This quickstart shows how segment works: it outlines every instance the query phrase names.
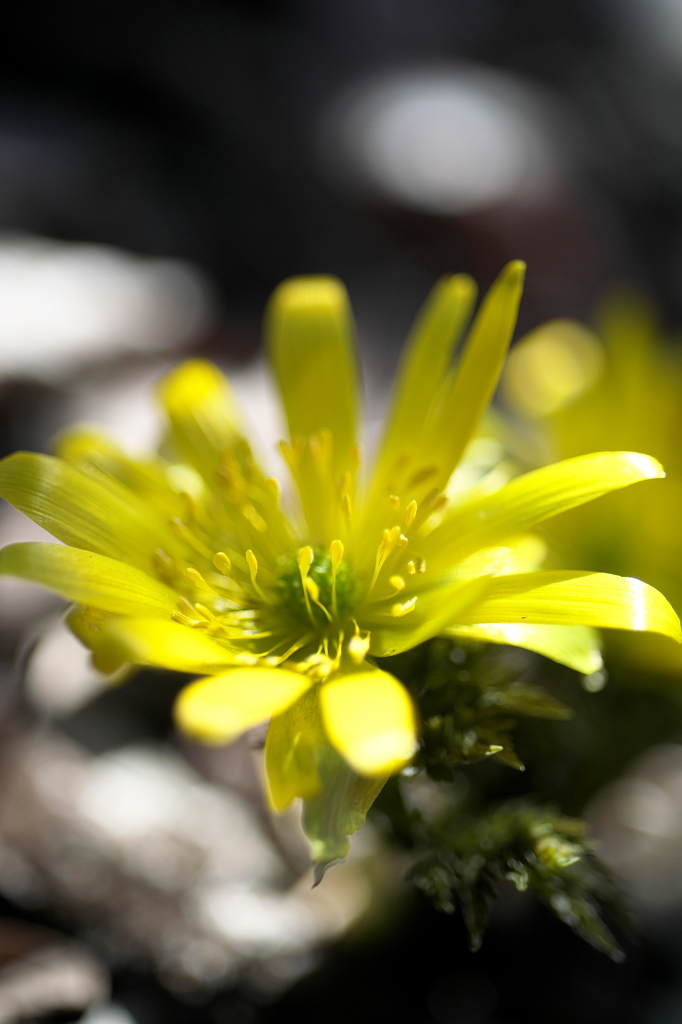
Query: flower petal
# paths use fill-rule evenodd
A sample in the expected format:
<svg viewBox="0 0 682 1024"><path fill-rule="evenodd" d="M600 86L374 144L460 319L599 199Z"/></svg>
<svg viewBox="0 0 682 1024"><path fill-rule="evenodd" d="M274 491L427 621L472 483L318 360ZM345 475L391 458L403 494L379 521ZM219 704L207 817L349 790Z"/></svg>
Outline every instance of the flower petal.
<svg viewBox="0 0 682 1024"><path fill-rule="evenodd" d="M166 520L172 516L181 517L187 513L187 504L181 489L169 483L169 473L181 469L186 479L193 473L200 487L204 486L202 478L187 466L171 467L159 457L130 458L107 437L93 429L77 427L66 431L59 435L55 443L55 454L72 465L109 486L113 482L115 488L122 485L148 506L153 506Z"/></svg>
<svg viewBox="0 0 682 1024"><path fill-rule="evenodd" d="M165 521L132 493L114 481L105 484L59 458L30 452L19 452L0 461L0 494L16 508L66 544L125 561L147 570L152 569L154 554L161 546L171 557L179 552L178 541L168 528Z"/></svg>
<svg viewBox="0 0 682 1024"><path fill-rule="evenodd" d="M444 477L438 483L443 486L455 468L478 425L494 393L504 364L515 326L525 273L525 264L521 261L513 261L507 265L487 293L473 323L461 361L438 416L434 419L427 449L433 451L436 462L443 467Z"/></svg>
<svg viewBox="0 0 682 1024"><path fill-rule="evenodd" d="M184 689L177 699L174 712L177 725L183 731L204 743L219 744L229 743L248 729L283 711L297 700L311 684L305 675L278 668L249 667L232 669L221 674L198 680Z"/></svg>
<svg viewBox="0 0 682 1024"><path fill-rule="evenodd" d="M416 446L415 430L419 431L423 427L434 398L447 374L452 352L471 314L477 291L475 282L466 274L443 277L430 294L418 317L406 346L394 392L393 404L374 474L373 491L385 489L386 477L403 451Z"/></svg>
<svg viewBox="0 0 682 1024"><path fill-rule="evenodd" d="M546 519L615 490L643 480L664 477L664 470L656 459L635 452L600 452L569 459L528 473L511 481L495 493L453 509L442 522L422 541L424 555L439 566L451 565L473 552L496 544L507 537L528 529Z"/></svg>
<svg viewBox="0 0 682 1024"><path fill-rule="evenodd" d="M446 635L456 640L472 640L517 646L540 654L586 675L598 671L603 665L598 634L588 626L560 626L524 623L501 623L452 627L445 631Z"/></svg>
<svg viewBox="0 0 682 1024"><path fill-rule="evenodd" d="M269 725L265 745L265 767L269 802L272 809L279 812L287 808L295 798L309 799L318 793L321 787L319 763L322 750L329 745L323 730L319 711L318 688L312 687L281 713L274 714Z"/></svg>
<svg viewBox="0 0 682 1024"><path fill-rule="evenodd" d="M362 617L363 625L371 630L369 653L374 657L388 657L409 649L439 634L446 628L459 621L468 608L480 601L490 585L491 577L485 576L442 587L435 587L429 592L419 597L415 609L408 618L394 617L389 613L375 613L374 617L367 614Z"/></svg>
<svg viewBox="0 0 682 1024"><path fill-rule="evenodd" d="M29 542L9 545L0 550L0 575L16 576L48 587L69 600L121 615L158 616L170 616L177 608L178 594L141 570L111 558L77 548L39 542Z"/></svg>
<svg viewBox="0 0 682 1024"><path fill-rule="evenodd" d="M368 667L365 671L338 677L323 685L320 692L320 701L324 726L331 742L355 771L362 775L372 776L400 770L411 758L417 749L415 710L408 692L397 679L385 672Z"/></svg>
<svg viewBox="0 0 682 1024"><path fill-rule="evenodd" d="M100 646L113 660L117 659L141 665L151 665L186 672L206 672L235 663L235 652L217 642L201 631L166 619L154 618L118 618L103 624L100 630Z"/></svg>
<svg viewBox="0 0 682 1024"><path fill-rule="evenodd" d="M666 599L655 589L639 580L602 573L576 572L538 572L494 578L480 601L469 607L453 625L466 624L517 622L563 625L585 625L601 628L613 628L660 633L682 642L682 633L678 617Z"/></svg>
<svg viewBox="0 0 682 1024"><path fill-rule="evenodd" d="M266 331L270 358L283 399L291 438L311 436L328 429L333 434L333 474L335 479L349 468L351 453L356 441L357 395L358 389L352 318L347 293L340 281L330 277L300 277L285 281L273 292L266 315Z"/></svg>
<svg viewBox="0 0 682 1024"><path fill-rule="evenodd" d="M216 366L203 360L190 360L183 363L160 381L158 388L160 398L170 421L173 444L180 458L195 467L208 480L212 482L220 468L225 451L240 439L236 405L229 382Z"/></svg>

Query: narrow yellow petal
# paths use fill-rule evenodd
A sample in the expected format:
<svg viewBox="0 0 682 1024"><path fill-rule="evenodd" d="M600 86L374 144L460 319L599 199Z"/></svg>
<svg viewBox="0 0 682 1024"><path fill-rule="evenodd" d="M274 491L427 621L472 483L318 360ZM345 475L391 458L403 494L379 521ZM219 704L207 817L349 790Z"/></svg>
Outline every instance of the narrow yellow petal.
<svg viewBox="0 0 682 1024"><path fill-rule="evenodd" d="M105 435L91 428L76 427L62 433L55 439L54 450L56 455L76 468L101 481L113 490L121 485L126 489L124 493L131 492L166 519L174 515L182 515L186 507L178 488L171 487L168 477L169 466L158 455L134 459L129 457Z"/></svg>
<svg viewBox="0 0 682 1024"><path fill-rule="evenodd" d="M358 388L352 317L346 290L339 280L328 277L303 277L286 280L273 292L266 315L266 335L271 362L283 399L291 437L310 437L325 429L331 431L333 438L333 475L338 477L349 467L351 450L356 442L357 392Z"/></svg>
<svg viewBox="0 0 682 1024"><path fill-rule="evenodd" d="M660 633L682 642L682 633L678 617L666 599L657 590L639 580L602 573L576 572L538 572L498 577L490 582L489 588L480 601L467 608L453 625L488 623L533 623L563 625L585 625L600 628L613 628Z"/></svg>
<svg viewBox="0 0 682 1024"><path fill-rule="evenodd" d="M170 421L173 444L180 459L196 467L206 480L212 481L219 470L224 453L240 438L236 405L229 382L216 366L203 360L191 360L182 364L160 381L158 388L161 400Z"/></svg>
<svg viewBox="0 0 682 1024"><path fill-rule="evenodd" d="M419 437L414 435L423 427L429 410L447 372L453 350L471 315L477 291L475 282L468 276L462 274L442 278L431 292L418 316L406 346L394 392L392 411L389 417L374 476L374 486L377 491L385 490L386 477L403 451L418 446Z"/></svg>
<svg viewBox="0 0 682 1024"><path fill-rule="evenodd" d="M154 553L160 546L171 555L179 550L177 540L167 526L163 518L131 492L115 482L105 483L83 472L62 459L30 452L19 452L0 461L0 495L20 511L64 543L126 561L149 571L153 565Z"/></svg>
<svg viewBox="0 0 682 1024"><path fill-rule="evenodd" d="M335 678L321 688L320 701L324 726L331 742L355 771L362 775L372 776L400 770L412 757L417 749L415 712L410 696L399 681L384 671L369 668L365 671Z"/></svg>
<svg viewBox="0 0 682 1024"><path fill-rule="evenodd" d="M183 731L202 742L214 744L229 743L248 729L283 711L297 700L310 684L309 677L279 668L248 667L231 669L221 674L198 680L184 689L177 699L174 712L177 725Z"/></svg>
<svg viewBox="0 0 682 1024"><path fill-rule="evenodd" d="M460 621L465 611L480 601L490 585L492 579L486 576L450 585L436 587L420 596L413 611L405 618L383 613L380 608L372 614L367 613L362 616L363 625L370 630L370 641L369 654L375 657L388 657L409 649L439 634L447 627Z"/></svg>
<svg viewBox="0 0 682 1024"><path fill-rule="evenodd" d="M117 614L147 616L170 616L176 608L179 595L141 570L111 558L77 548L39 542L8 545L0 551L0 575L16 576L48 587L69 600Z"/></svg>
<svg viewBox="0 0 682 1024"><path fill-rule="evenodd" d="M587 626L543 625L524 622L461 626L446 629L444 634L456 640L471 640L516 646L533 651L584 674L590 674L599 670L603 665L600 649L599 633Z"/></svg>
<svg viewBox="0 0 682 1024"><path fill-rule="evenodd" d="M235 663L235 652L220 644L202 632L172 621L158 618L118 618L105 623L100 630L100 643L113 657L136 664L162 667L184 672L206 672Z"/></svg>
<svg viewBox="0 0 682 1024"><path fill-rule="evenodd" d="M665 475L660 463L651 457L636 452L600 452L569 459L528 473L513 480L491 495L456 507L444 518L442 523L421 544L425 556L433 564L434 557L444 568L480 549L489 547L508 537L528 529L553 516L595 499L609 492L643 480L659 478Z"/></svg>
<svg viewBox="0 0 682 1024"><path fill-rule="evenodd" d="M495 391L505 360L515 327L525 273L525 264L521 261L513 261L507 265L489 290L473 323L466 346L449 394L443 403L439 415L433 423L431 441L434 453L438 452L438 462L444 469L447 479L455 468L475 431Z"/></svg>

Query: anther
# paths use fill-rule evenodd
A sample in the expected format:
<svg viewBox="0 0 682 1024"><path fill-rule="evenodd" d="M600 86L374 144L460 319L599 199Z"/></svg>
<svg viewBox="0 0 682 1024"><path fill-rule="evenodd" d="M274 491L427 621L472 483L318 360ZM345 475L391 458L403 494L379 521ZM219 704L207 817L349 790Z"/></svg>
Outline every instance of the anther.
<svg viewBox="0 0 682 1024"><path fill-rule="evenodd" d="M344 515L348 523L350 523L352 518L352 506L350 496L348 493L344 493L341 499L341 508Z"/></svg>
<svg viewBox="0 0 682 1024"><path fill-rule="evenodd" d="M289 469L293 472L296 468L300 460L300 453L294 450L294 447L285 440L281 440L278 444L279 449Z"/></svg>
<svg viewBox="0 0 682 1024"><path fill-rule="evenodd" d="M408 482L408 487L414 487L424 482L434 475L437 471L437 466L427 466L416 472L411 476Z"/></svg>
<svg viewBox="0 0 682 1024"><path fill-rule="evenodd" d="M252 504L245 504L242 509L242 513L249 523L259 532L265 532L267 529L267 523Z"/></svg>
<svg viewBox="0 0 682 1024"><path fill-rule="evenodd" d="M330 543L330 551L332 570L334 574L335 574L343 558L344 552L344 546L341 540L335 539Z"/></svg>
<svg viewBox="0 0 682 1024"><path fill-rule="evenodd" d="M392 494L389 498L390 503L393 509L397 511L400 507L400 498L396 495Z"/></svg>
<svg viewBox="0 0 682 1024"><path fill-rule="evenodd" d="M183 571L183 575L197 586L204 589L214 592L202 575L195 567L186 567Z"/></svg>
<svg viewBox="0 0 682 1024"><path fill-rule="evenodd" d="M281 494L281 488L279 482L276 478L271 477L265 479L264 486L270 495L278 502Z"/></svg>
<svg viewBox="0 0 682 1024"><path fill-rule="evenodd" d="M192 619L178 611L174 611L170 616L171 620L182 625L190 627L195 627L197 619Z"/></svg>
<svg viewBox="0 0 682 1024"><path fill-rule="evenodd" d="M245 555L250 574L251 582L254 589L265 600L265 596L256 579L258 570L258 564L256 556L251 549L246 551Z"/></svg>
<svg viewBox="0 0 682 1024"><path fill-rule="evenodd" d="M211 611L207 607L200 603L196 603L195 606L196 610L201 617L206 621L211 623L215 621L215 617Z"/></svg>
<svg viewBox="0 0 682 1024"><path fill-rule="evenodd" d="M405 515L404 528L407 530L411 526L415 519L417 514L418 506L416 501L412 500L406 507Z"/></svg>
<svg viewBox="0 0 682 1024"><path fill-rule="evenodd" d="M361 664L364 660L369 650L370 644L370 634L366 633L363 637L358 633L349 640L347 647L348 652L353 662L357 665Z"/></svg>
<svg viewBox="0 0 682 1024"><path fill-rule="evenodd" d="M401 535L400 527L396 526L389 529L384 529L382 537L377 550L374 573L369 588L371 590L375 584L382 567L389 555L395 548Z"/></svg>
<svg viewBox="0 0 682 1024"><path fill-rule="evenodd" d="M399 575L394 575L389 578L389 583L394 589L396 594L403 590L406 585L404 578Z"/></svg>
<svg viewBox="0 0 682 1024"><path fill-rule="evenodd" d="M308 574L313 561L314 555L312 547L305 546L298 550L297 560L303 588L303 594L309 618L314 625L315 619L310 604L310 596L307 584L308 582Z"/></svg>
<svg viewBox="0 0 682 1024"><path fill-rule="evenodd" d="M319 601L320 590L319 586L313 578L307 577L304 582L304 587L308 595L315 605L321 609L328 621L332 621L332 617L326 607Z"/></svg>
<svg viewBox="0 0 682 1024"><path fill-rule="evenodd" d="M161 548L157 548L154 555L158 565L162 567L167 571L170 571L174 565L173 559Z"/></svg>
<svg viewBox="0 0 682 1024"><path fill-rule="evenodd" d="M412 612L417 604L417 597L413 597L410 599L402 603L396 603L391 606L391 615L395 617L402 617Z"/></svg>
<svg viewBox="0 0 682 1024"><path fill-rule="evenodd" d="M180 597L177 603L178 611L182 614L191 618L195 617L195 610L193 605L184 597Z"/></svg>
<svg viewBox="0 0 682 1024"><path fill-rule="evenodd" d="M222 551L213 555L212 562L216 569L222 574L227 576L231 574L232 566L231 559Z"/></svg>
<svg viewBox="0 0 682 1024"><path fill-rule="evenodd" d="M351 488L352 478L350 471L346 470L339 479L337 483L337 493L342 494L349 492Z"/></svg>

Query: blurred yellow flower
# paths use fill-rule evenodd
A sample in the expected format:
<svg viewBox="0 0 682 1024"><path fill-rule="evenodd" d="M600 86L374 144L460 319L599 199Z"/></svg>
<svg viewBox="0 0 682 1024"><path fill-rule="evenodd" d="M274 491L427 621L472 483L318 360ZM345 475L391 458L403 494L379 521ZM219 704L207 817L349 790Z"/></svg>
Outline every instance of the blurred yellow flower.
<svg viewBox="0 0 682 1024"><path fill-rule="evenodd" d="M610 572L631 571L644 577L664 591L677 609L682 608L682 412L682 352L664 339L652 308L638 296L619 294L603 305L595 334L582 326L561 320L544 325L520 341L510 354L503 381L504 396L512 409L539 425L547 459L577 456L595 447L644 449L664 462L668 476L664 483L627 492L562 517L561 531L551 538L564 554ZM652 670L682 671L682 648L657 636L637 637L620 634L608 638L610 654Z"/></svg>
<svg viewBox="0 0 682 1024"><path fill-rule="evenodd" d="M188 361L162 380L159 393L171 428L161 456L135 462L97 434L76 430L60 439L57 457L19 452L0 463L0 494L64 543L11 545L0 551L0 572L42 583L76 604L67 620L105 670L126 662L167 667L202 676L179 695L176 711L179 728L208 743L224 743L270 717L264 757L271 801L277 810L321 791L320 753L331 744L358 777L369 779L369 803L388 775L409 763L417 746L418 726L412 699L400 681L374 663L441 634L526 646L585 673L601 665L595 626L657 631L680 640L680 622L662 595L638 580L585 571L537 572L538 549L526 533L546 518L638 481L663 476L659 463L644 454L602 451L531 472L493 491L484 480L464 493L447 486L496 388L516 321L525 266L517 261L505 269L480 306L459 361L453 366L452 352L467 328L475 300L475 284L463 274L439 282L418 318L401 364L391 410L371 475L362 471L357 428L358 383L350 308L342 284L331 278L294 278L276 289L265 320L269 354L290 430L280 448L294 484L293 494L264 476L240 430L238 413L228 382L211 363Z"/></svg>

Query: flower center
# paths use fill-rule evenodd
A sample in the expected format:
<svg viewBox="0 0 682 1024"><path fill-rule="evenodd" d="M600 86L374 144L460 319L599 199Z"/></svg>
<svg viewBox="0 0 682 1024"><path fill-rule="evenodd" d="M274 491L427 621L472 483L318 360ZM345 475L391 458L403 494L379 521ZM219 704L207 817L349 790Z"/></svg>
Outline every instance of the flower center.
<svg viewBox="0 0 682 1024"><path fill-rule="evenodd" d="M319 626L325 626L332 622L340 622L346 618L356 602L358 591L357 582L346 561L338 558L337 552L321 549L303 548L298 552L281 559L282 568L277 585L281 605L294 617L302 622Z"/></svg>

